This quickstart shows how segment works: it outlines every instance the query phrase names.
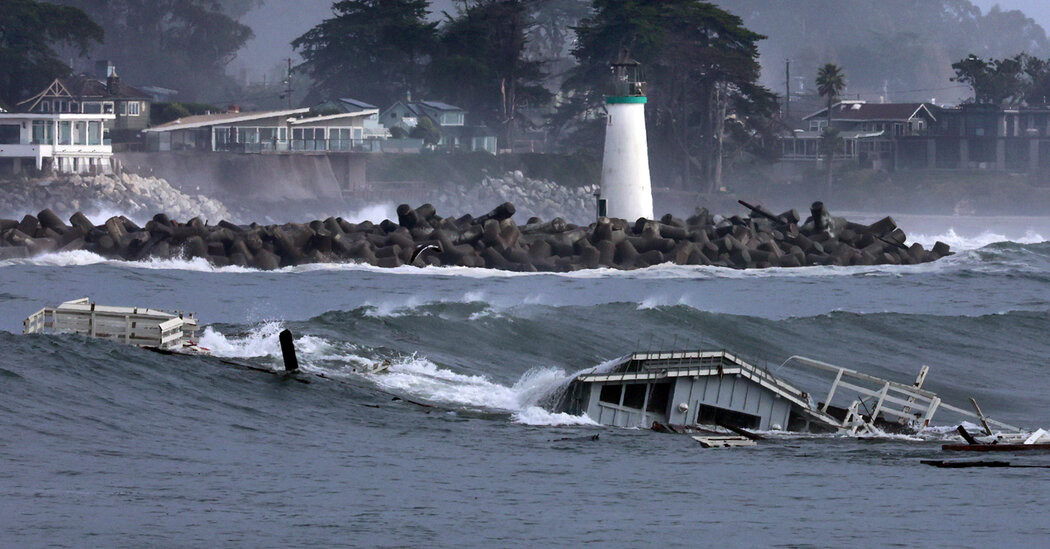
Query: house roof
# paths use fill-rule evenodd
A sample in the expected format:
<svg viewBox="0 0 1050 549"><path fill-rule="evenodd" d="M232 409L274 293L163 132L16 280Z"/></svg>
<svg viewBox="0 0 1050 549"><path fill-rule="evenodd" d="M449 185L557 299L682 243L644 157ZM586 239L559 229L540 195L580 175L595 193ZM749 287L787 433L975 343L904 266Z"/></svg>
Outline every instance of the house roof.
<svg viewBox="0 0 1050 549"><path fill-rule="evenodd" d="M930 118L936 120L936 116L926 103L868 103L860 101L842 101L832 106L832 120L861 121L907 121L917 116L920 111L925 111ZM803 118L803 121L827 116L827 107Z"/></svg>
<svg viewBox="0 0 1050 549"><path fill-rule="evenodd" d="M72 113L25 113L21 112L15 113L9 113L0 108L0 120L56 120L63 121L67 120L72 121L98 121L113 120L116 118L114 114L94 114Z"/></svg>
<svg viewBox="0 0 1050 549"><path fill-rule="evenodd" d="M446 111L462 111L463 109L443 102L435 101L419 101L418 103L423 106L437 110Z"/></svg>
<svg viewBox="0 0 1050 549"><path fill-rule="evenodd" d="M779 136L783 139L818 140L823 140L823 133L819 131L799 130L795 130L788 134ZM839 138L844 139L868 139L882 137L886 134L884 131L877 131L873 132L860 130L862 131L845 131L839 133Z"/></svg>
<svg viewBox="0 0 1050 549"><path fill-rule="evenodd" d="M114 82L112 94L108 83L83 74L75 76L55 79L50 85L41 92L17 104L20 105L30 104L27 110L32 110L44 97L69 97L76 100L95 99L152 99L151 95L127 84L118 79Z"/></svg>
<svg viewBox="0 0 1050 549"><path fill-rule="evenodd" d="M385 114L398 107L399 105L404 107L407 112L417 117L424 114L415 102L407 102L399 100L389 106L381 111L381 115Z"/></svg>
<svg viewBox="0 0 1050 549"><path fill-rule="evenodd" d="M80 75L72 77L61 79L63 84L74 96L85 97L119 98L138 99L147 99L151 98L150 94L129 85L117 78L114 84L112 93L108 83L86 75Z"/></svg>
<svg viewBox="0 0 1050 549"><path fill-rule="evenodd" d="M240 122L279 117L288 117L309 112L309 108L302 108L289 110L234 113L223 113L189 116L144 130L148 132L163 132L189 129Z"/></svg>
<svg viewBox="0 0 1050 549"><path fill-rule="evenodd" d="M378 109L373 108L371 109L328 115L317 116L313 117L292 119L288 122L292 125L301 125L333 120L338 119L370 116L379 112Z"/></svg>
<svg viewBox="0 0 1050 549"><path fill-rule="evenodd" d="M356 109L360 110L377 109L378 107L362 101L351 98L339 98L338 101Z"/></svg>

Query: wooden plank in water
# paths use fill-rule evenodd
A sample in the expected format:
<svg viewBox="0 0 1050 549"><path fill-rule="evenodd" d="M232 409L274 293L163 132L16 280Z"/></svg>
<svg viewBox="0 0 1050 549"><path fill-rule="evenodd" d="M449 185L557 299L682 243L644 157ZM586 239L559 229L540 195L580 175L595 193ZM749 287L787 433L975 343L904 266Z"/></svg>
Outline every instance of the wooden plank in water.
<svg viewBox="0 0 1050 549"><path fill-rule="evenodd" d="M697 435L691 437L700 444L703 448L727 448L736 447L755 446L756 442L745 437L741 436L701 436Z"/></svg>
<svg viewBox="0 0 1050 549"><path fill-rule="evenodd" d="M965 468L988 467L1011 467L1010 462L1002 461L955 461L933 460L921 460L922 464L934 466L940 468Z"/></svg>
<svg viewBox="0 0 1050 549"><path fill-rule="evenodd" d="M1030 451L1046 451L1050 452L1050 443L1028 444L1001 443L997 444L945 444L941 446L943 451L989 452L1007 452Z"/></svg>

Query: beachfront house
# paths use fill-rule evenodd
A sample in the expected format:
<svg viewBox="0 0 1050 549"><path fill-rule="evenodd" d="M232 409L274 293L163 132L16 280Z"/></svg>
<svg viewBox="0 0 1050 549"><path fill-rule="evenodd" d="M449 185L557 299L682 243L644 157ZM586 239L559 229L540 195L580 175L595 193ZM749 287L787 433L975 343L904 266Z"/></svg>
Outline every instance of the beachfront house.
<svg viewBox="0 0 1050 549"><path fill-rule="evenodd" d="M834 158L855 160L866 166L878 169L886 166L893 159L897 139L925 134L937 121L938 107L924 103L870 103L863 101L840 101L832 106L832 127L840 133L841 145ZM808 128L794 130L791 134L780 138L780 151L783 159L797 161L817 161L823 159L822 134L827 124L827 107L802 118Z"/></svg>
<svg viewBox="0 0 1050 549"><path fill-rule="evenodd" d="M105 125L114 123L115 114L91 113L0 113L0 173L17 174L30 166L41 172L74 173L105 173L111 171L112 147L104 132Z"/></svg>
<svg viewBox="0 0 1050 549"><path fill-rule="evenodd" d="M49 114L56 113L113 115L106 121L105 130L111 141L123 143L134 140L137 134L148 126L152 99L151 95L121 81L113 65L108 63L98 69L106 72L104 77L83 74L54 80L41 92L19 103L19 110L31 113Z"/></svg>
<svg viewBox="0 0 1050 549"><path fill-rule="evenodd" d="M365 122L378 114L378 108L322 115L312 114L310 109L303 108L274 111L242 112L234 108L227 112L184 117L146 130L148 149L154 151L190 150L219 152L260 153L285 152L345 152L361 150L365 140Z"/></svg>
<svg viewBox="0 0 1050 549"><path fill-rule="evenodd" d="M307 108L252 112L241 112L235 107L225 112L190 116L168 122L145 130L148 149L152 151L168 151L189 150L219 152L248 152L285 151L289 149L289 136L287 122L290 117L307 113Z"/></svg>

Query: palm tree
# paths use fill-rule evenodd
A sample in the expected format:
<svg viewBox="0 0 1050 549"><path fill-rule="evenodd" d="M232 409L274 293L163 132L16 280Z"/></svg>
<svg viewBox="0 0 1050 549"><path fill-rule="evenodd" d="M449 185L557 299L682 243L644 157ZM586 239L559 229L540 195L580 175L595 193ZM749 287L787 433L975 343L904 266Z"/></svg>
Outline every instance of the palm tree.
<svg viewBox="0 0 1050 549"><path fill-rule="evenodd" d="M835 136L831 126L833 113L832 109L835 99L839 96L846 86L845 76L840 67L832 63L828 63L819 68L816 80L816 86L821 97L825 97L827 101L827 125L824 131L824 137L825 153L827 157L827 190L830 195L833 179L832 165L835 143Z"/></svg>

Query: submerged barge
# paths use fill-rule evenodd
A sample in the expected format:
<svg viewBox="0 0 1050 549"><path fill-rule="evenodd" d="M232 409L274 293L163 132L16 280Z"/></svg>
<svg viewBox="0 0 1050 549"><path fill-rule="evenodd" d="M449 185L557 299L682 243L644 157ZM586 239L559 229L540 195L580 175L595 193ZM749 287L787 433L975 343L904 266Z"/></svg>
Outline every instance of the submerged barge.
<svg viewBox="0 0 1050 549"><path fill-rule="evenodd" d="M936 412L944 411L1010 432L1019 432L1018 428L986 417L978 410L973 412L944 403L936 394L921 388L930 368L923 366L913 384L900 383L801 356L791 356L777 370L789 364L806 369L809 377L829 381L828 388L817 397L778 377L771 372L724 350L634 353L616 361L610 366L596 368L578 375L571 383L562 403L563 411L575 414L585 413L599 424L628 428L669 428L674 431L722 429L738 433L757 431L834 432L857 434L892 431L917 432L930 425Z"/></svg>

